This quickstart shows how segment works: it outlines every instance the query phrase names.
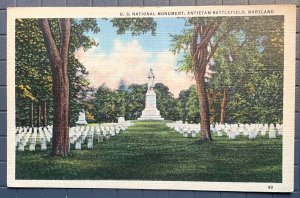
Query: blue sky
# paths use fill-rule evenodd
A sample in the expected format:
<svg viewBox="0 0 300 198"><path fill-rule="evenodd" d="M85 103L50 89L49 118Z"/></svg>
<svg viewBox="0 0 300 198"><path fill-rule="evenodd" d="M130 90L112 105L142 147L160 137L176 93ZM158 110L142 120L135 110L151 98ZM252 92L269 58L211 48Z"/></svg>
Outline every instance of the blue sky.
<svg viewBox="0 0 300 198"><path fill-rule="evenodd" d="M177 18L156 18L155 20L157 23L156 35L152 37L151 33L147 33L143 35L139 36L132 36L130 31L123 35L117 35L116 28L113 27L111 21L107 20L98 19L97 22L101 30L98 34L94 35L92 34L88 34L99 41L100 41L100 46L101 50L111 51L112 47L111 43L117 38L125 42L129 42L133 39L138 40L145 50L154 51L162 51L169 50L170 42L170 34L180 34L184 26L184 20Z"/></svg>
<svg viewBox="0 0 300 198"><path fill-rule="evenodd" d="M109 87L113 89L117 88L117 86L121 79L130 84L132 83L143 84L147 82L147 74L150 68L154 69L154 73L156 74L156 81L167 85L176 98L181 90L188 89L190 85L195 83L190 76L184 72L179 72L175 70L178 68L178 62L180 55L175 55L170 52L170 34L180 34L184 28L184 20L176 18L156 18L157 26L156 35L152 36L150 32L139 36L132 36L130 32L123 35L117 35L116 30L110 21L99 19L97 22L101 30L96 34L88 33L88 35L95 39L100 44L96 47L94 47L85 52L79 49L77 53L78 60L84 65L89 73L89 78L92 86L97 87L104 83Z"/></svg>

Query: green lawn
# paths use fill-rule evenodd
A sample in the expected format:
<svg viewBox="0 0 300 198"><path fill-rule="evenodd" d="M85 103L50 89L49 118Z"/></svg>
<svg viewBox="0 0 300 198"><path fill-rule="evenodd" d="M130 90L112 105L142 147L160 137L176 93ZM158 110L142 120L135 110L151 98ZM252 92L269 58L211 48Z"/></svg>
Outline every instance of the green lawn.
<svg viewBox="0 0 300 198"><path fill-rule="evenodd" d="M238 139L229 141L226 137L214 137L213 143L201 143L197 142L197 138L185 138L165 125L166 122L154 122L137 121L134 126L122 133L100 144L95 143L94 150L72 150L71 155L65 158L51 158L48 153L39 151L34 152L17 152L16 163L16 179L73 179L78 180L82 179L97 180L105 179L126 180L157 180L198 181L246 182L281 182L282 178L282 138L270 139L266 137L260 137L254 140L250 140L244 137L238 137Z"/></svg>

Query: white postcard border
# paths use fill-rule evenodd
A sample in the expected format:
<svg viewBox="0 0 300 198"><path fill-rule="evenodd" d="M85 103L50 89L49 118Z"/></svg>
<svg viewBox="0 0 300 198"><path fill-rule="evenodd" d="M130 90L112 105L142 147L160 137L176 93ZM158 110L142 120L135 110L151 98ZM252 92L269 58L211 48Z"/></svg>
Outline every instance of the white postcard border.
<svg viewBox="0 0 300 198"><path fill-rule="evenodd" d="M8 187L76 188L106 188L129 189L158 189L181 190L231 191L266 192L292 192L294 189L294 135L295 131L294 127L295 119L295 55L296 51L295 47L296 35L296 6L292 5L249 5L245 6L216 6L162 7L98 7L84 8L80 7L66 8L16 8L8 8L7 33L7 44L8 48L7 53L7 155L8 160L7 173ZM195 11L199 12L196 16L210 17L213 16L251 16L274 15L284 15L284 88L283 121L284 125L282 167L282 183L262 183L240 182L205 182L175 181L152 181L98 180L16 180L15 175L15 73L15 18L82 18L86 17L93 18L126 17L127 12L132 14L134 12L154 12L155 15L159 12L186 12L188 11ZM183 17L183 15L172 15L152 16L140 14L142 16L130 16L134 17ZM220 11L227 11L227 14L200 14L210 10ZM257 13L248 13L248 10L257 10ZM246 13L239 15L238 11L244 10ZM265 10L273 10L273 13L267 12ZM184 17L192 17L185 14Z"/></svg>

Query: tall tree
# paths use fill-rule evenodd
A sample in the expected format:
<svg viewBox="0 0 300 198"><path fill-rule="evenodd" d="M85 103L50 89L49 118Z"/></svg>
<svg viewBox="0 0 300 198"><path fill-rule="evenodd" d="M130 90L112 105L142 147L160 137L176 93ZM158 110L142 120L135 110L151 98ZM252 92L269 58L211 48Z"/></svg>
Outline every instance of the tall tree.
<svg viewBox="0 0 300 198"><path fill-rule="evenodd" d="M71 29L71 23L70 19L60 19L60 42L56 42L53 36L50 25L48 19L39 19L39 24L43 34L44 40L51 66L52 73L53 91L54 116L53 125L53 137L52 154L56 156L64 156L68 154L69 148L69 89L68 66L68 60L70 39Z"/></svg>
<svg viewBox="0 0 300 198"><path fill-rule="evenodd" d="M185 61L188 68L190 70L193 72L196 83L197 91L199 100L200 120L200 124L201 128L200 133L201 139L207 141L212 141L210 130L210 114L208 96L207 91L207 87L205 79L207 68L215 52L219 45L226 37L232 30L234 26L229 25L231 18L214 17L216 18L190 18L186 19L186 25L190 26L191 29L183 31L183 34L179 35L173 35L172 38L173 43L172 46L172 51L178 54L182 50L186 50L186 53L189 49L189 53L185 55Z"/></svg>

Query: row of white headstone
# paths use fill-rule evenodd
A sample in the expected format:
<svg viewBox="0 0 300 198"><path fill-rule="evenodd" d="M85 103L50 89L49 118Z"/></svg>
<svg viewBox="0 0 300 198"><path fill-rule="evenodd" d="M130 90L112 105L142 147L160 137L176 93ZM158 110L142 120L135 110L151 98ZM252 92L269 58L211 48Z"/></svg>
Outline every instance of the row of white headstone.
<svg viewBox="0 0 300 198"><path fill-rule="evenodd" d="M177 121L174 123L167 123L167 126L170 128L175 130L176 131L180 134L181 134L185 137L196 137L200 130L200 125L198 124L190 124L184 123L181 121Z"/></svg>
<svg viewBox="0 0 300 198"><path fill-rule="evenodd" d="M217 136L222 136L227 135L229 140L230 139L235 139L238 135L246 136L250 139L254 139L258 137L259 136L263 136L263 137L267 136L271 139L275 138L278 136L282 136L283 130L283 125L281 124L230 124L216 124L211 128L213 133L217 133Z"/></svg>
<svg viewBox="0 0 300 198"><path fill-rule="evenodd" d="M35 128L27 127L18 127L16 128L15 141L15 145L18 151L24 151L26 146L28 146L28 150L31 151L35 151L35 149L38 142L41 146L41 150L47 150L47 142L50 142L52 137L52 126L48 126L46 127L38 127L40 128L33 127Z"/></svg>
<svg viewBox="0 0 300 198"><path fill-rule="evenodd" d="M229 140L236 139L237 136L245 136L249 138L250 139L254 139L258 137L259 136L264 136L268 135L269 139L275 138L278 136L282 136L283 131L283 127L282 124L275 124L277 125L271 124L243 124L239 123L241 124L218 124L210 125L211 132L220 137L225 136L227 136ZM168 123L167 126L172 129L173 129L184 136L185 137L196 137L197 135L200 131L200 124L190 124L184 123L181 121L177 121L174 123Z"/></svg>
<svg viewBox="0 0 300 198"><path fill-rule="evenodd" d="M94 143L94 137L97 138L97 142L100 143L109 138L116 135L125 130L129 127L133 125L133 123L129 121L126 121L121 123L107 123L92 125L88 125L72 127L69 128L69 147L70 149L72 144L76 150L81 150L83 144L87 144L87 149L93 149ZM42 151L47 150L47 144L51 144L51 140L53 136L52 132L53 130L53 126L49 126L45 127L34 128L28 127L17 127L16 130L15 140L15 144L17 151L24 151L27 146L29 151L35 151L38 145Z"/></svg>

